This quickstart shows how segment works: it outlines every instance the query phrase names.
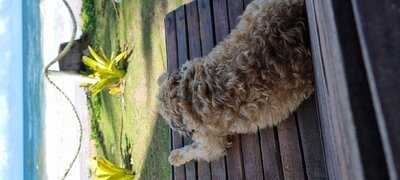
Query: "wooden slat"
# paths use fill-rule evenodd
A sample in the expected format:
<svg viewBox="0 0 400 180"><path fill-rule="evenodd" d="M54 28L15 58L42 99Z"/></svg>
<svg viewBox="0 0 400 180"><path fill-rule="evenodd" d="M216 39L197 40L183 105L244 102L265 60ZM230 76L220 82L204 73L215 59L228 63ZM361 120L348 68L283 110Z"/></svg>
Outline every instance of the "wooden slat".
<svg viewBox="0 0 400 180"><path fill-rule="evenodd" d="M400 53L399 49L400 45L400 1L396 0L368 1L352 0L355 17L362 48L362 52L367 71L369 84L372 91L374 107L376 113L386 155L386 160L388 165L391 180L400 179L400 113L399 109L400 101L400 97L399 93L400 87Z"/></svg>
<svg viewBox="0 0 400 180"><path fill-rule="evenodd" d="M166 34L167 52L168 70L169 72L173 72L177 70L178 66L178 55L176 33L176 21L175 12L171 12L166 16L165 20ZM184 180L185 178L185 171L184 166L179 166L181 167L174 167L173 170L173 179L176 180ZM176 132L172 132L172 149L174 149L179 148L183 146L183 140L181 136L177 133Z"/></svg>
<svg viewBox="0 0 400 180"><path fill-rule="evenodd" d="M278 127L278 131L279 143L281 155L283 171L284 179L287 180L303 180L305 179L302 161L302 157L300 148L300 144L298 140L298 134L296 122L295 118L292 115L290 118L282 122Z"/></svg>
<svg viewBox="0 0 400 180"><path fill-rule="evenodd" d="M185 164L184 167L185 165L185 170L186 180L196 180L197 178L197 163L195 161L191 161L191 162ZM187 145L191 144L192 143L191 139L187 138L184 138L184 144Z"/></svg>
<svg viewBox="0 0 400 180"><path fill-rule="evenodd" d="M332 71L334 64L330 64L329 60L338 59L335 55L340 54L337 38L337 33L335 30L335 24L332 10L328 2L323 2L313 1L317 23L317 27L319 30L319 42L322 60L314 59L314 61L321 61L322 68L324 68L323 76L325 77L324 82L316 82L317 86L324 83L327 91L322 93L325 95L318 99L324 102L324 107L321 108L321 114L327 114L322 116L328 119L321 119L322 126L324 135L324 137L331 137L331 139L327 140L329 146L326 146L327 150L332 156L332 160L328 161L328 167L332 173L332 177L339 179L358 179L362 178L362 173L353 169L355 167L357 169L361 169L360 158L355 143L345 148L345 142L351 137L355 139L353 131L348 129L354 127L351 120L347 119L347 130L343 126L342 119L348 118L336 112L338 112L334 106L333 102L339 103L337 99L332 99L334 92L336 97L339 96L336 87L332 87L332 80L336 75ZM346 114L350 114L347 109L350 109L347 104L343 109ZM339 83L337 86L343 87L343 83ZM355 156L346 157L345 156L351 154ZM344 72L335 72L339 74Z"/></svg>
<svg viewBox="0 0 400 180"><path fill-rule="evenodd" d="M188 9L191 9L188 17L195 18L189 23L196 23L190 25L191 29L189 31L190 35L189 37L190 43L189 41L190 50L192 57L197 57L203 55L202 51L203 47L209 47L213 45L212 36L212 23L210 6L209 1L200 0L195 2L188 6ZM210 164L204 161L199 161L197 165L198 165L197 173L199 180L211 180L211 169ZM211 38L211 41L203 42L203 38ZM198 19L196 22L196 17ZM199 14L199 16L196 15Z"/></svg>
<svg viewBox="0 0 400 180"><path fill-rule="evenodd" d="M244 169L245 175L245 179L250 179L254 180L263 179L262 159L261 156L260 143L258 138L258 134L247 134L241 136L242 147L243 159Z"/></svg>
<svg viewBox="0 0 400 180"><path fill-rule="evenodd" d="M339 135L346 133L340 128L340 124L332 112L330 98L331 100L332 89L329 84L328 78L329 74L328 53L332 58L334 54L341 54L338 52L338 46L333 44L338 41L332 38L337 38L337 32L332 31L335 27L332 14L332 9L323 9L329 6L325 1L324 4L313 0L307 4L312 4L315 13L315 17L309 17L309 19L313 18L316 19L315 29L318 29L317 33L319 33L319 42L312 42L319 48L321 55L320 59L314 59L315 64L320 64L321 66L315 68L317 73L321 67L322 78L324 77L323 81L318 82L318 75L316 74L316 80L317 90L322 90L319 94L320 109L321 117L322 131L327 142L325 147L327 152L328 158L327 164L331 178L340 179L360 179L360 173L355 171L350 167L353 162L359 163L359 155L355 152L356 146L353 145L348 147L346 151L343 146L343 141L347 138L346 135ZM344 157L345 155L345 151L349 152L354 152L355 156L348 159ZM326 86L323 88L317 88L322 85ZM359 164L357 169L361 169ZM317 51L314 48L313 53ZM349 173L354 172L354 175ZM331 34L329 37L328 32Z"/></svg>
<svg viewBox="0 0 400 180"><path fill-rule="evenodd" d="M348 101L350 101L354 124L356 128L355 132L358 140L359 150L364 170L364 179L388 179L387 165L384 159L384 154L382 146L381 137L378 131L378 127L371 97L371 93L368 86L365 67L361 60L362 56L360 51L361 47L358 41L359 40L355 26L353 9L349 1L332 1L337 22L338 33L341 35L340 38L343 57L343 67L345 68L347 84L347 89L349 94ZM344 16L344 12L348 12L348 16ZM346 24L344 27L338 25Z"/></svg>
<svg viewBox="0 0 400 180"><path fill-rule="evenodd" d="M197 3L196 1L193 2L186 5L186 11L188 35L189 53L189 59L192 59L196 57L200 57L201 55L201 50L199 22L198 14ZM207 180L211 178L210 169L209 163L208 163L201 161L194 164L190 166L197 165L194 167L197 167L196 172L196 177L194 178L197 178L201 180ZM193 177L188 177L187 175L187 179L193 179Z"/></svg>
<svg viewBox="0 0 400 180"><path fill-rule="evenodd" d="M200 31L202 47L202 55L206 55L207 54L211 51L214 46L213 27L212 11L211 7L210 0L198 0L198 10L200 15L199 17L200 27Z"/></svg>
<svg viewBox="0 0 400 180"><path fill-rule="evenodd" d="M326 169L325 154L324 156L322 137L320 130L319 120L317 116L317 112L314 95L311 99L306 100L300 107L296 113L297 117L303 152L303 156L306 168L306 171L308 179L318 180L319 179L327 179L328 175Z"/></svg>
<svg viewBox="0 0 400 180"><path fill-rule="evenodd" d="M210 180L211 178L211 171L210 164L208 162L202 161L198 161L198 170L197 168L198 174L198 180Z"/></svg>
<svg viewBox="0 0 400 180"><path fill-rule="evenodd" d="M219 180L223 180L227 179L226 174L226 170L225 159L223 156L221 159L217 160L211 162L211 171L212 179Z"/></svg>
<svg viewBox="0 0 400 180"><path fill-rule="evenodd" d="M178 64L177 59L178 61L177 48L176 31L176 27L175 14L176 13L172 12L168 14L167 14L165 18L165 31L166 41L167 61L167 70L168 72L172 72L177 70Z"/></svg>
<svg viewBox="0 0 400 180"><path fill-rule="evenodd" d="M230 29L234 29L237 24L238 23L240 19L239 17L243 12L244 11L243 2L242 0L227 0L228 9L229 25Z"/></svg>
<svg viewBox="0 0 400 180"><path fill-rule="evenodd" d="M266 179L277 180L285 178L283 177L282 166L280 156L278 138L274 135L277 131L272 128L269 129L265 129L260 131L260 140L262 161L263 166L259 165L261 167L263 167L262 172L263 170L264 179ZM243 7L244 8L246 8L248 4L249 4L253 1L251 0L244 0ZM237 23L237 19L233 19L231 21ZM232 8L232 13L234 13L236 8ZM259 173L257 169L258 175L259 176L261 176L260 171Z"/></svg>
<svg viewBox="0 0 400 180"><path fill-rule="evenodd" d="M276 133L277 132L275 128L269 128L265 129L260 130L260 139L262 154L262 158L264 175L264 179L273 180L283 180L284 178L283 176L281 160L279 148L279 144Z"/></svg>
<svg viewBox="0 0 400 180"><path fill-rule="evenodd" d="M227 167L228 179L231 180L240 180L246 178L244 177L243 166L241 148L241 139L240 135L235 135L233 136L232 137L232 147L228 149L228 153L226 158L227 160ZM228 11L229 27L229 31L235 27L237 23L239 18L238 17L242 14L243 10L243 4L242 0L227 0Z"/></svg>
<svg viewBox="0 0 400 180"><path fill-rule="evenodd" d="M214 27L215 37L216 43L217 43L224 39L225 36L229 33L228 16L228 11L227 7L226 0L213 0L213 5L214 23Z"/></svg>
<svg viewBox="0 0 400 180"><path fill-rule="evenodd" d="M227 14L226 1L224 0L214 0L212 1L213 19L214 29L213 36L209 35L212 37L216 37L214 42L217 43L223 39L228 33L229 29L228 25ZM221 158L221 159L211 162L212 179L220 180L224 180L227 179L225 157ZM206 51L207 50L212 48L209 48L205 47ZM210 42L210 39L205 40ZM202 41L206 39L203 39L202 37ZM205 55L205 52L202 53ZM215 44L213 44L214 48Z"/></svg>
<svg viewBox="0 0 400 180"><path fill-rule="evenodd" d="M177 37L178 57L179 67L180 67L187 61L189 56L188 51L189 53L188 46L188 38L186 22L186 13L185 6L181 6L175 11L176 15L176 27ZM191 162L184 164L186 180L195 180L197 175L195 162ZM191 143L191 139L184 138L184 144L186 145Z"/></svg>
<svg viewBox="0 0 400 180"><path fill-rule="evenodd" d="M186 20L185 7L183 6L181 6L175 11L176 15L176 25L178 48L178 58L179 66L183 65L188 59L188 52L187 35Z"/></svg>
<svg viewBox="0 0 400 180"><path fill-rule="evenodd" d="M240 135L236 135L232 137L232 144L231 148L228 149L228 153L226 158L227 160L227 175L229 180L237 180L244 179L243 166L242 158L241 149Z"/></svg>
<svg viewBox="0 0 400 180"><path fill-rule="evenodd" d="M201 55L200 31L199 18L198 10L197 5L197 1L193 1L195 2L189 3L186 7L187 23L188 27L189 53L189 59L192 59L196 57L200 57Z"/></svg>
<svg viewBox="0 0 400 180"><path fill-rule="evenodd" d="M316 91L317 97L316 97L318 104L320 122L329 118L327 107L328 108L327 102L328 92L326 81L324 64L322 61L322 54L319 43L320 41L318 27L317 23L315 5L313 0L307 0L306 3L309 27L311 45L316 85ZM326 162L329 167L328 175L332 179L337 179L339 178L335 175L339 172L338 168L339 168L337 156L335 156L333 151L334 143L334 136L323 136L324 147L324 151L326 156ZM321 129L323 129L325 134L332 134L332 131L329 125L330 120L325 122L321 124Z"/></svg>
<svg viewBox="0 0 400 180"><path fill-rule="evenodd" d="M356 31L351 2L345 0L325 1L307 0L307 6L311 32L317 32L319 39L312 37L316 35L311 33L316 77L316 81L320 111L320 117L323 137L327 160L327 166L330 178L335 179L387 179L387 174L386 165L383 159L383 152L374 113L365 70L362 60L358 36ZM315 11L310 12L311 8Z"/></svg>
<svg viewBox="0 0 400 180"><path fill-rule="evenodd" d="M237 161L236 170L230 170L239 173L238 176L243 177L242 170L239 165L243 166L244 170L244 175L246 179L263 179L262 159L261 154L260 143L259 139L258 134L246 134L240 136L241 142L241 146L243 154L242 158L243 162L239 164ZM225 15L228 14L228 19L226 21L232 30L238 22L238 17L243 11L243 1L237 1L227 0L228 10L223 12L219 11L222 14L218 14L219 18L224 17L225 19ZM234 150L235 154L239 155L238 150ZM234 160L239 161L240 156ZM226 26L226 24L222 24L222 26ZM217 41L219 39L216 35ZM238 146L238 144L236 148L240 146ZM232 160L234 159L230 158Z"/></svg>
<svg viewBox="0 0 400 180"><path fill-rule="evenodd" d="M196 57L200 57L201 55L201 46L200 33L199 16L197 6L197 1L194 1L186 6L186 12L188 29L189 51L189 58L192 59ZM199 161L198 163L197 161L197 173L198 179L202 180L206 180L211 179L211 176L210 167L209 163L203 161Z"/></svg>
<svg viewBox="0 0 400 180"><path fill-rule="evenodd" d="M281 166L283 174L285 180L299 180L306 179L305 172L305 168L303 164L303 158L302 154L301 145L299 141L300 139L298 132L298 126L294 117L295 116L291 116L290 118L286 120L277 127L278 138L280 150L281 158ZM248 4L250 0L244 3Z"/></svg>

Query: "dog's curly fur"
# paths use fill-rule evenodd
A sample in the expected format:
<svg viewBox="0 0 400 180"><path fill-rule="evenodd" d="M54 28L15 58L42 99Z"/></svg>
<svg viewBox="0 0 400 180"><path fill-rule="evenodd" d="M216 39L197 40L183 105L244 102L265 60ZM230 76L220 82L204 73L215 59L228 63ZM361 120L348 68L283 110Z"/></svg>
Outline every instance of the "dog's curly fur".
<svg viewBox="0 0 400 180"><path fill-rule="evenodd" d="M172 151L169 158L171 164L178 166L194 159L199 159L211 161L223 156L229 144L227 136L239 133L255 133L257 129L275 125L288 117L300 104L304 100L313 93L313 77L311 56L309 48L304 2L284 2L280 1L270 2L263 0L256 0L247 7L238 25L225 40L218 45L206 56L189 61L176 73L168 74L166 78L159 78L161 88L159 93L160 113L173 129L184 135L191 135L194 143Z"/></svg>

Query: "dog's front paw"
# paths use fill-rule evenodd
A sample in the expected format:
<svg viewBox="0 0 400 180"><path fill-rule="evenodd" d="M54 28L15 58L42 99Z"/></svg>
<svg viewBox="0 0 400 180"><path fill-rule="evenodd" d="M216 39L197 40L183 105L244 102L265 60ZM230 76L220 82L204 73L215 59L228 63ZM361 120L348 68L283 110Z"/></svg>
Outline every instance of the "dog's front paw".
<svg viewBox="0 0 400 180"><path fill-rule="evenodd" d="M175 150L174 150L170 153L169 160L170 164L174 166L180 166L184 164L185 162L186 164L186 160L184 154L185 156L185 152L183 150L177 149Z"/></svg>

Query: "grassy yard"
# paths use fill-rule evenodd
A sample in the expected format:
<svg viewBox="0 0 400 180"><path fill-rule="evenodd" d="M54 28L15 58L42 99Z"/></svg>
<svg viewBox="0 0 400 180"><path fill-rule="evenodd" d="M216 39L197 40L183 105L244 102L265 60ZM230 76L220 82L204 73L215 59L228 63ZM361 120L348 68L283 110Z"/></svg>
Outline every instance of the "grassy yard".
<svg viewBox="0 0 400 180"><path fill-rule="evenodd" d="M102 47L108 54L122 48L126 45L133 49L133 53L129 60L124 97L125 101L125 111L122 105L120 97L109 95L106 91L97 96L89 98L92 121L92 137L96 142L97 155L102 156L120 166L129 167L130 157L133 164L132 168L137 174L137 179L168 179L171 175L171 168L167 161L170 138L169 131L166 125L157 114L157 107L156 96L158 87L156 81L157 77L165 70L166 62L163 19L167 13L185 2L184 0L122 0L121 4L113 5L112 0L85 0L82 15L84 31L88 33L91 45L97 49ZM121 127L123 121L122 135L121 139ZM121 155L120 147L124 151ZM119 146L122 138L122 147Z"/></svg>

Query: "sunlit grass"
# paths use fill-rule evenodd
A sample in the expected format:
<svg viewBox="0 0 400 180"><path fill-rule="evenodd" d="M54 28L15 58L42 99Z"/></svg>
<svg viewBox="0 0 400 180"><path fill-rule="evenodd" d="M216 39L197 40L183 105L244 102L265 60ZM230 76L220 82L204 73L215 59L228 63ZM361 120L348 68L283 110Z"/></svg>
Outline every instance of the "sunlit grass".
<svg viewBox="0 0 400 180"><path fill-rule="evenodd" d="M117 12L113 6L111 0L96 0L95 5L95 17L91 22L95 21L95 30L89 34L93 46L104 49L108 55L113 51L117 51L126 45L134 51L128 60L129 64L125 78L126 84L124 96L126 108L124 113L120 98L116 96L111 96L106 92L99 93L98 99L96 109L91 115L98 113L98 127L92 126L98 135L92 136L102 138L97 147L98 154L115 163L126 167L126 163L121 156L119 144L121 123L123 119L123 137L126 136L131 146L131 151L126 149L127 143L124 139L122 145L124 150L132 153L133 170L137 173L136 179L169 179L171 175L171 168L167 161L170 144L170 137L168 128L158 117L156 103L157 86L156 79L164 70L166 62L164 32L164 16L170 11L185 2L184 0L123 0L121 4L117 5Z"/></svg>

